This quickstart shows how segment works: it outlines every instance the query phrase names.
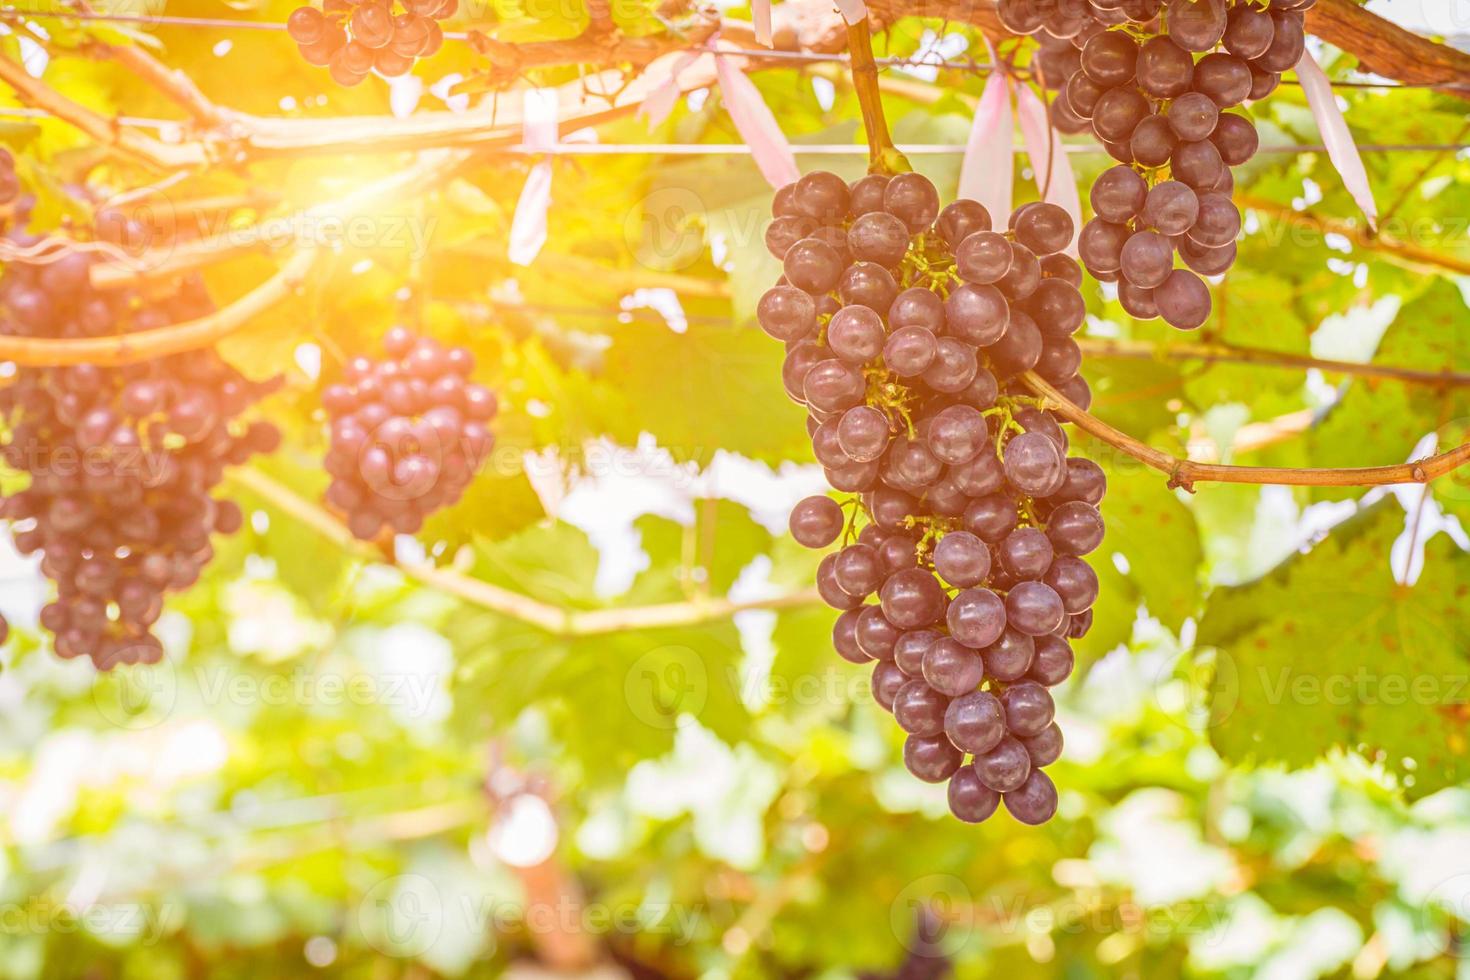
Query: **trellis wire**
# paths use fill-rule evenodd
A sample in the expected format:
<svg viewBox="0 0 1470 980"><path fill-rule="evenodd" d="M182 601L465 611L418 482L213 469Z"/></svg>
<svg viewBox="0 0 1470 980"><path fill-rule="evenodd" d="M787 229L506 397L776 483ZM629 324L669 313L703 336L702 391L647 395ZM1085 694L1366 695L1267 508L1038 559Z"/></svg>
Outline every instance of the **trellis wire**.
<svg viewBox="0 0 1470 980"><path fill-rule="evenodd" d="M155 14L133 14L73 11L37 10L5 7L0 9L0 18L64 19L212 29L233 29L284 32L288 28L284 22ZM764 60L783 60L806 63L849 63L846 54L808 52L708 49L707 53L720 57L740 57ZM996 65L964 61L932 60L896 57L875 58L880 67L930 67L984 74L995 70ZM1391 90L1396 89L1470 89L1467 83L1339 81L1332 84L1338 88ZM469 41L471 34L464 31L444 31L445 40ZM1299 84L1295 79L1281 79L1284 84Z"/></svg>

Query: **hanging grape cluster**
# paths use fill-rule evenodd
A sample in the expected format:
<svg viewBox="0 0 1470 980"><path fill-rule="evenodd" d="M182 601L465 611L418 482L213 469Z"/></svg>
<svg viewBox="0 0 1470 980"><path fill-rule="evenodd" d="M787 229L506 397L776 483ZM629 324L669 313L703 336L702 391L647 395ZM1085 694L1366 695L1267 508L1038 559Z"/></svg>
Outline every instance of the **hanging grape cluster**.
<svg viewBox="0 0 1470 980"><path fill-rule="evenodd" d="M404 327L393 327L383 339L388 358L378 362L359 356L349 363L343 380L326 388L322 401L330 420L330 446L324 465L333 478L325 496L329 505L347 516L348 526L357 538L373 541L386 529L405 534L418 532L426 515L458 501L495 445L488 424L497 412L497 399L490 390L469 380L475 366L472 354L463 347L446 348L431 338L418 337Z"/></svg>
<svg viewBox="0 0 1470 980"><path fill-rule="evenodd" d="M416 59L437 53L444 39L439 22L454 15L459 0L363 0L325 0L320 10L311 6L298 7L288 16L287 29L306 61L314 65L327 67L334 81L343 86L356 86L375 70L385 77L402 76L412 69Z"/></svg>
<svg viewBox="0 0 1470 980"><path fill-rule="evenodd" d="M983 205L964 199L942 209L934 185L919 174L869 175L850 185L833 174L818 171L777 192L765 243L783 263L784 277L757 304L760 326L787 347L782 377L790 397L805 406L815 455L851 513L830 496L807 497L791 513L791 532L802 545L822 549L843 538L843 547L820 562L817 583L825 602L842 611L834 626L834 646L851 663L873 663L873 695L908 734L903 758L909 771L926 782L948 781L950 808L963 821L982 822L1004 801L1013 817L1030 824L1048 820L1057 806L1056 789L1042 768L1058 758L1063 744L1048 689L1070 675L1074 660L1068 640L1088 632L1099 580L1082 557L1099 546L1104 530L1098 507L1107 483L1100 467L1084 458L1067 458L1068 438L1053 414L1021 387L1017 377L1032 369L1081 405L1091 402L1074 334L1085 318L1080 267L1065 253L1076 229L1066 212L1051 204L1024 204L997 230Z"/></svg>
<svg viewBox="0 0 1470 980"><path fill-rule="evenodd" d="M41 610L40 623L55 635L54 650L63 658L89 657L103 671L124 663L157 662L163 649L151 629L161 613L165 592L192 586L213 555L210 534L236 532L243 522L239 506L210 496L227 466L275 449L281 436L271 423L241 421L240 414L275 385L249 382L211 350L198 350L125 366L19 367L12 382L0 390L0 412L6 429L0 454L10 468L30 474L30 486L5 500L0 512L11 524L19 552L42 555L40 570L56 583L57 598ZM9 264L0 278L0 335L56 339L93 338L153 329L203 316L214 308L199 277L186 278L170 295L145 297L128 290L100 292L90 286L91 255L73 252L46 265ZM11 240L28 245L31 237L12 232Z"/></svg>
<svg viewBox="0 0 1470 980"><path fill-rule="evenodd" d="M1202 277L1222 274L1234 264L1242 217L1230 197L1235 183L1231 168L1246 163L1259 149L1258 133L1248 115L1229 111L1275 90L1283 72L1295 66L1305 50L1304 15L1313 0L1004 0L997 13L1010 31L1039 35L1038 66L1048 83L1061 88L1053 106L1053 119L1064 131L1093 133L1120 164L1100 175L1091 191L1094 216L1079 235L1080 256L1095 279L1117 283L1120 304L1139 320L1160 317L1178 329L1196 329L1209 318L1212 297ZM1186 267L1175 268L1175 253Z"/></svg>

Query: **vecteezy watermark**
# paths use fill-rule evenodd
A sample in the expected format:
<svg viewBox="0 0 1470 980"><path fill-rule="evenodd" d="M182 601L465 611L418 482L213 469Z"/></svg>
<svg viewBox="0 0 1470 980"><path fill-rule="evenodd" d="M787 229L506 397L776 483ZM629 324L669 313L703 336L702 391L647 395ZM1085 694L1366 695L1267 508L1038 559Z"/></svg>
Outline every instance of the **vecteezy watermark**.
<svg viewBox="0 0 1470 980"><path fill-rule="evenodd" d="M69 479L81 476L95 478L112 476L138 478L147 486L159 486L169 474L175 454L161 451L149 451L137 446L133 447L106 445L83 448L76 445L47 443L37 440L27 440L4 447L4 460L12 468L28 472L35 476L52 476Z"/></svg>
<svg viewBox="0 0 1470 980"><path fill-rule="evenodd" d="M12 936L29 935L72 935L83 932L112 940L148 945L156 944L183 923L184 907L171 903L155 905L146 903L92 903L79 906L47 899L37 899L32 901L0 903L0 934Z"/></svg>
<svg viewBox="0 0 1470 980"><path fill-rule="evenodd" d="M424 717L432 710L446 679L432 672L410 673L347 672L300 668L285 673L249 674L218 666L202 665L186 668L165 659L158 664L134 667L97 675L92 688L93 701L101 715L117 727L136 730L158 725L170 716L179 700L180 683L190 683L197 700L207 706L231 705L242 706L384 707L410 718Z"/></svg>
<svg viewBox="0 0 1470 980"><path fill-rule="evenodd" d="M624 902L578 901L562 895L553 903L541 902L524 903L483 896L466 896L460 904L466 923L480 931L502 932L523 929L534 934L585 933L595 935L653 935L665 937L671 945L687 945L695 940L705 919L701 906L667 902Z"/></svg>
<svg viewBox="0 0 1470 980"><path fill-rule="evenodd" d="M709 693L709 673L702 656L688 647L673 645L650 650L639 657L630 667L624 676L624 699L634 717L651 727L666 730L675 728L681 715L698 716L706 704Z"/></svg>
<svg viewBox="0 0 1470 980"><path fill-rule="evenodd" d="M365 941L380 952L397 956L418 956L427 952L447 932L494 936L518 930L540 935L584 933L589 935L658 936L675 946L692 944L699 936L708 916L701 905L672 902L607 902L560 896L553 902L522 902L481 894L462 893L447 898L430 878L412 872L379 881L368 890L358 906L357 923Z"/></svg>
<svg viewBox="0 0 1470 980"><path fill-rule="evenodd" d="M1423 911L1435 921L1428 931L1437 952L1460 958L1470 955L1470 943L1466 942L1470 934L1470 873L1463 873L1447 878L1431 889L1422 902Z"/></svg>

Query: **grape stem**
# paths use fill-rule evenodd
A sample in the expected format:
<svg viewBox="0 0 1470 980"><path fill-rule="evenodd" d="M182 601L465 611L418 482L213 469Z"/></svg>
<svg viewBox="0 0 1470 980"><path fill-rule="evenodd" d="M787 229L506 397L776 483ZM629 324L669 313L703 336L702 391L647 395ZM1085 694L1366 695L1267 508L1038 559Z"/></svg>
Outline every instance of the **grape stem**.
<svg viewBox="0 0 1470 980"><path fill-rule="evenodd" d="M1104 422L1069 400L1035 372L1029 371L1021 376L1023 383L1048 401L1052 410L1090 435L1168 476L1170 488L1178 487L1193 492L1197 482L1308 486L1356 486L1361 487L1428 482L1446 475L1470 463L1470 442L1441 454L1399 465L1359 468L1306 468L1256 467L1199 463L1172 455L1142 442Z"/></svg>
<svg viewBox="0 0 1470 980"><path fill-rule="evenodd" d="M888 128L882 105L877 66L873 53L869 18L865 17L848 26L848 40L853 88L859 102L868 143L870 160L869 173L891 175L911 171L912 167L904 156L895 146Z"/></svg>

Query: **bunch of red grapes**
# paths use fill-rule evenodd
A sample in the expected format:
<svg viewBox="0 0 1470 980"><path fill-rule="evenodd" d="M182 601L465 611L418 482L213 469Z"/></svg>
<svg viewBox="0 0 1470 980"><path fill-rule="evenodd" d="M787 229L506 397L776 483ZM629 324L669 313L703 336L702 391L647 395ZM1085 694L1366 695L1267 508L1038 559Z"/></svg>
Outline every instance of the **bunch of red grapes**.
<svg viewBox="0 0 1470 980"><path fill-rule="evenodd" d="M57 584L57 598L41 610L40 623L55 635L54 652L66 659L88 656L99 669L160 659L163 648L150 629L161 614L165 593L190 587L213 556L211 533L233 534L243 523L239 506L210 496L228 465L243 463L254 453L274 451L281 435L271 423L241 421L241 413L275 385L250 382L211 350L198 350L120 367L20 367L11 383L0 389L0 411L6 429L0 456L10 468L30 474L30 485L0 504L21 554L42 554L40 569ZM206 315L214 308L198 276L185 278L168 297L93 289L89 276L91 255L73 252L47 265L9 264L0 278L0 335L45 338L94 338L154 329ZM11 233L17 244L30 244L30 236Z"/></svg>
<svg viewBox="0 0 1470 980"><path fill-rule="evenodd" d="M1099 580L1082 557L1098 547L1105 531L1098 507L1107 484L1101 468L1086 458L1067 458L1068 438L1052 413L1020 384L1032 370L1083 406L1091 402L1074 334L1085 318L1079 265L1063 253L1076 230L1066 212L1051 204L1025 204L998 230L983 205L964 199L942 208L934 185L920 174L868 175L850 185L831 173L816 172L778 191L765 241L784 266L784 277L757 304L761 328L787 346L782 378L790 397L806 407L814 452L835 491L851 495L844 505L825 495L804 499L791 514L790 529L801 544L818 549L844 542L818 566L818 591L840 614L833 631L837 653L853 663L872 663L872 694L908 734L904 764L920 780L947 783L951 811L963 821L985 821L1003 800L1014 817L1031 825L1049 820L1058 805L1055 786L1043 771L1062 751L1049 689L1070 675L1075 660L1068 640L1088 632Z"/></svg>
<svg viewBox="0 0 1470 980"><path fill-rule="evenodd" d="M402 76L412 69L416 59L437 53L444 39L439 22L454 15L459 0L370 0L324 0L321 10L307 5L294 9L287 21L289 35L297 42L302 55L310 64L328 67L333 80L344 86L356 86L375 70L385 77Z"/></svg>
<svg viewBox="0 0 1470 980"><path fill-rule="evenodd" d="M1242 216L1231 200L1233 168L1249 161L1259 149L1258 133L1248 115L1226 111L1268 95L1305 52L1304 14L1314 0L1021 0L1002 0L997 13L1010 31L1039 36L1038 64L1048 83L1061 88L1052 110L1058 128L1073 132L1091 131L1121 164L1099 176L1090 194L1095 217L1083 228L1078 242L1081 257L1095 279L1117 283L1120 304L1139 320L1159 317L1179 329L1196 329L1209 318L1212 297L1202 277L1223 274L1235 261ZM1175 268L1175 253L1187 268Z"/></svg>
<svg viewBox="0 0 1470 980"><path fill-rule="evenodd" d="M387 529L408 535L419 531L426 515L458 501L492 450L495 441L488 424L497 412L497 399L490 390L469 380L474 368L474 357L463 347L445 348L432 338L418 337L404 327L393 327L384 338L387 359L376 362L363 356L352 359L342 381L325 389L322 402L330 418L330 446L324 465L333 478L325 496L329 505L346 515L350 531L361 540L374 540Z"/></svg>

